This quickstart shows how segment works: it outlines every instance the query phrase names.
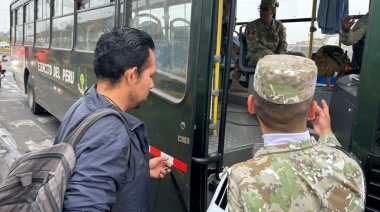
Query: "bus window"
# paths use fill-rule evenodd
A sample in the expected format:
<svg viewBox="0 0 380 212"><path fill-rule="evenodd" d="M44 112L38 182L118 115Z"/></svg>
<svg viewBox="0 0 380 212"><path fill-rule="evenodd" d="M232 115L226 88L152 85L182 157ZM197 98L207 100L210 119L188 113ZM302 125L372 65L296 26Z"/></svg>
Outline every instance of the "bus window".
<svg viewBox="0 0 380 212"><path fill-rule="evenodd" d="M43 47L47 47L49 46L50 38L50 21L48 20L43 20L45 21L40 21L36 23L36 46Z"/></svg>
<svg viewBox="0 0 380 212"><path fill-rule="evenodd" d="M311 16L312 6L313 6L312 1L307 1L308 3L303 2L305 1L293 0L289 0L287 1L277 1L279 2L279 6L276 10L276 19L280 20L285 19L294 19L310 17ZM309 23L308 22L310 28L310 21ZM319 3L316 4L319 5ZM307 32L309 31L304 31Z"/></svg>
<svg viewBox="0 0 380 212"><path fill-rule="evenodd" d="M78 31L77 36L77 49L80 50L90 51L94 51L97 42L101 34L108 30L111 30L114 26L114 22L115 10L113 5L109 7L105 7L92 10L88 11L78 12L78 23L77 27Z"/></svg>
<svg viewBox="0 0 380 212"><path fill-rule="evenodd" d="M184 96L186 83L189 47L190 33L191 3L187 2L175 2L167 0L163 0L149 4L144 0L132 1L131 8L132 15L130 21L130 26L140 29L148 33L154 41L156 46L155 53L157 61L157 71L155 77L155 88L151 91L174 102L177 102Z"/></svg>
<svg viewBox="0 0 380 212"><path fill-rule="evenodd" d="M42 0L37 0L37 19L40 20L46 19L50 18L50 1Z"/></svg>
<svg viewBox="0 0 380 212"><path fill-rule="evenodd" d="M52 42L52 47L70 49L72 48L73 38L73 22L74 18L73 14L74 8L74 4L71 2L60 0L55 0L54 15L52 31L53 35Z"/></svg>
<svg viewBox="0 0 380 212"><path fill-rule="evenodd" d="M37 3L37 13L36 34L36 46L43 47L48 47L50 42L50 19L49 21L50 15L50 1L38 0Z"/></svg>
<svg viewBox="0 0 380 212"><path fill-rule="evenodd" d="M165 23L162 18L164 13L164 8L157 8L148 11L144 10L143 11L139 11L137 15L135 15L131 23L131 25L146 32L151 36L155 43L156 48L155 49L155 53L157 60L157 69L165 71L169 69L169 59L168 55L169 51L169 39L165 36L163 24Z"/></svg>
<svg viewBox="0 0 380 212"><path fill-rule="evenodd" d="M70 49L72 48L73 38L73 15L69 15L64 17L53 19L53 26L52 31L53 35L52 42L52 47Z"/></svg>
<svg viewBox="0 0 380 212"><path fill-rule="evenodd" d="M54 17L57 17L62 15L69 14L74 12L74 7L73 2L64 0L54 0Z"/></svg>
<svg viewBox="0 0 380 212"><path fill-rule="evenodd" d="M21 45L23 40L23 7L21 7L16 10L17 15L16 24L16 42L14 43L19 44Z"/></svg>
<svg viewBox="0 0 380 212"><path fill-rule="evenodd" d="M122 26L124 25L124 3L120 3L120 12L119 21L119 25Z"/></svg>
<svg viewBox="0 0 380 212"><path fill-rule="evenodd" d="M170 43L171 47L170 56L171 65L174 70L178 70L183 73L186 70L189 50L190 28L190 15L191 3L187 3L189 4L177 5L169 7L169 13L170 21L169 19Z"/></svg>
<svg viewBox="0 0 380 212"><path fill-rule="evenodd" d="M25 5L24 9L25 13L25 26L24 33L25 31L24 44L27 45L33 45L34 41L34 3L32 0L29 4Z"/></svg>
<svg viewBox="0 0 380 212"><path fill-rule="evenodd" d="M299 51L305 53L306 56L308 56L310 39L310 35L309 31L310 27L310 22L290 22L292 23L286 22L288 23L283 23L286 28L286 32L287 36L286 38L288 45L288 50L293 51ZM323 45L323 37L325 36L320 33L320 29L316 29L318 30L314 33L313 46L315 46L319 45L319 46ZM315 52L314 50L313 48L313 52Z"/></svg>
<svg viewBox="0 0 380 212"><path fill-rule="evenodd" d="M260 4L260 1L253 1L241 0L237 0L237 10L236 14L237 22L249 22L259 18L259 14L258 10L257 10ZM238 32L240 26L237 26L236 29Z"/></svg>
<svg viewBox="0 0 380 212"><path fill-rule="evenodd" d="M14 44L15 42L15 36L16 38L15 33L16 17L16 12L14 9L11 13L11 44Z"/></svg>
<svg viewBox="0 0 380 212"><path fill-rule="evenodd" d="M349 8L349 13L355 15L362 15L366 14L369 10L369 6L370 0L359 0L361 1L355 0L357 1L350 1Z"/></svg>

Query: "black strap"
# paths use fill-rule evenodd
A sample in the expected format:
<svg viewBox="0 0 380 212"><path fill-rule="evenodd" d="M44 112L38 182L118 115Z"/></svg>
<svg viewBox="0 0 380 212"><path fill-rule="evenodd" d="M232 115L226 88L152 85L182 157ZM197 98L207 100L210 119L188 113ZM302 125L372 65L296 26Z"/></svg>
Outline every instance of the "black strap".
<svg viewBox="0 0 380 212"><path fill-rule="evenodd" d="M173 182L174 188L175 186L177 196L178 198L183 211L185 212L189 211L187 209L187 207L182 195L181 189L178 184L173 174L173 172L170 172L170 175Z"/></svg>

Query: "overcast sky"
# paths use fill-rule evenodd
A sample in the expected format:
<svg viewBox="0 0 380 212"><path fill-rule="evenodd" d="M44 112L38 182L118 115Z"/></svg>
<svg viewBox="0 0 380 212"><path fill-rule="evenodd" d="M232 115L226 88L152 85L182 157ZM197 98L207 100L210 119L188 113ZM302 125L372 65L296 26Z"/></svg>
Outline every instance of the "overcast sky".
<svg viewBox="0 0 380 212"><path fill-rule="evenodd" d="M0 8L0 31L9 31L9 21L10 23L9 14L9 8L11 0L1 0L1 4L2 6Z"/></svg>

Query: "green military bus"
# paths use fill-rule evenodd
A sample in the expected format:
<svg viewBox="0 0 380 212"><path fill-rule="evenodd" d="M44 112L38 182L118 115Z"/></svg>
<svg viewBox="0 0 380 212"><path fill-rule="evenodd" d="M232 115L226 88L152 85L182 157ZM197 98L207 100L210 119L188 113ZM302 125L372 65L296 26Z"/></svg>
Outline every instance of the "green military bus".
<svg viewBox="0 0 380 212"><path fill-rule="evenodd" d="M228 26L227 50L223 59L220 55L220 48L223 0L195 1L183 0L86 0L81 3L77 0L13 0L10 6L11 18L11 66L14 79L20 89L27 94L29 106L32 113L37 114L47 111L61 120L68 109L96 80L92 66L94 48L100 35L115 26L131 26L148 32L156 43L157 73L154 77L155 87L141 109L129 111L147 124L151 156L168 155L173 166L173 175L160 180L152 180L152 211L206 211L219 181L218 173L226 166L249 159L262 144L260 127L256 117L248 114L246 107L247 94L228 91L233 63L231 59L232 42L236 42L235 36L241 39L245 24L259 17L257 10L260 0L230 0L230 24L236 19L236 26ZM380 210L380 159L379 109L380 105L380 73L376 70L380 65L379 54L377 50L379 29L376 24L380 19L380 15L374 12L380 9L380 1L372 1L360 82L352 86L347 86L347 82L338 80L333 90L328 86L317 87L316 99L327 99L330 104L333 130L345 148L350 150L360 158L366 170L368 189L367 210L372 211ZM313 46L322 46L325 39L318 28L314 33L315 18L319 0L282 0L275 19L282 20L287 29L289 49L309 45L309 55L314 51ZM351 0L350 14L362 15L368 12L369 1ZM240 83L252 91L253 68L247 67L242 62L238 64L246 74L240 78ZM239 44L243 50L244 43Z"/></svg>

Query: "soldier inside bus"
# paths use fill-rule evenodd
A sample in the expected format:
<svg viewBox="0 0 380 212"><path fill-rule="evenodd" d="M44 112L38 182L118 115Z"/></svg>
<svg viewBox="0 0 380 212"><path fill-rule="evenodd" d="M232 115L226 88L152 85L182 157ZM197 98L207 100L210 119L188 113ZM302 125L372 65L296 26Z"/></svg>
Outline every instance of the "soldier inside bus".
<svg viewBox="0 0 380 212"><path fill-rule="evenodd" d="M340 37L341 42L345 45L352 45L353 53L353 58L352 60L351 67L355 69L351 72L358 75L360 72L362 60L365 41L365 37L367 29L368 17L369 13L368 13L363 16L355 23L355 17L353 16L349 16L344 19L342 17L341 20L342 29L339 35Z"/></svg>
<svg viewBox="0 0 380 212"><path fill-rule="evenodd" d="M245 31L245 35L247 42L247 55L246 57L248 65L252 67L255 67L259 59L266 55L279 54L285 54L296 55L305 57L305 54L301 52L295 52L287 51L286 30L284 26L280 21L273 19L273 17L279 4L276 0L261 0L261 3L259 7L260 18L253 21L247 24Z"/></svg>
<svg viewBox="0 0 380 212"><path fill-rule="evenodd" d="M244 75L244 74L239 68L238 62L239 46L234 42L233 42L231 58L235 63L233 73L233 77L229 90L235 92L246 92L249 90L239 84L239 80L242 74ZM221 52L221 56L224 57L227 46L227 38L228 26L230 5L228 0L223 0L223 7L222 28L222 33Z"/></svg>
<svg viewBox="0 0 380 212"><path fill-rule="evenodd" d="M252 159L233 165L230 170L227 197L229 211L363 211L365 199L365 182L364 173L357 159L341 150L341 145L332 132L328 105L323 99L321 108L313 100L316 86L317 68L314 62L308 58L289 55L268 55L259 60L256 68L253 85L254 91L248 98L247 104L249 113L257 115L263 135L264 146L257 151ZM315 139L308 131L306 125L307 120L311 122L319 139Z"/></svg>

